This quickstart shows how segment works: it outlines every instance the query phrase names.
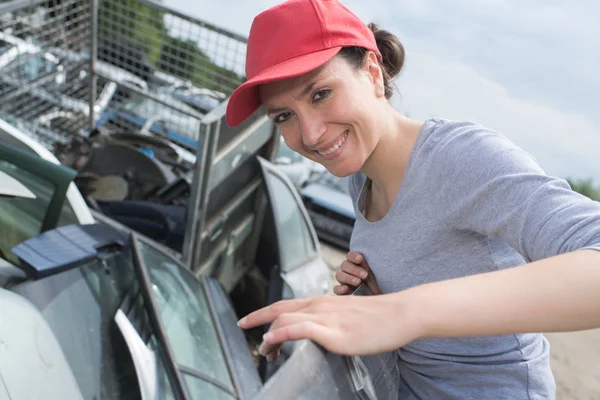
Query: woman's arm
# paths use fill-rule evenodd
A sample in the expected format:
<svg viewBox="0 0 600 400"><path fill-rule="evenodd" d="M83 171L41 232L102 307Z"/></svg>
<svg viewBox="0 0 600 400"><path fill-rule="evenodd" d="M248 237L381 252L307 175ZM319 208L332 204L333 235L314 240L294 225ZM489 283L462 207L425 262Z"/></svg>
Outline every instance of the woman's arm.
<svg viewBox="0 0 600 400"><path fill-rule="evenodd" d="M373 354L397 349L417 339L427 337L445 337L478 336L528 332L571 331L600 327L600 251L583 250L538 261L516 268L423 285L397 293L368 297L343 297L325 296L280 302L252 313L240 321L240 326L245 329L273 322L261 348L261 354L268 355L271 361L278 351L279 344L288 340L311 339L334 353L353 355Z"/></svg>
<svg viewBox="0 0 600 400"><path fill-rule="evenodd" d="M583 250L545 259L515 268L412 288L410 296L421 308L420 336L427 337L452 336L473 336L531 332L571 331L600 327L600 251Z"/></svg>

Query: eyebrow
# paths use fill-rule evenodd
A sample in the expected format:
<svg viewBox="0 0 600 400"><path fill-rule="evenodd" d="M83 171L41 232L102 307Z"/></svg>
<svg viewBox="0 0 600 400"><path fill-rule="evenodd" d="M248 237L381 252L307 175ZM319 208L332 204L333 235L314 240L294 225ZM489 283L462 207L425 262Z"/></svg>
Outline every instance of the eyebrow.
<svg viewBox="0 0 600 400"><path fill-rule="evenodd" d="M309 94L310 92L314 87L320 80L315 80L305 85L305 86L297 98L302 98ZM267 110L267 114L269 115L287 110L287 108L272 108L274 109L269 109Z"/></svg>
<svg viewBox="0 0 600 400"><path fill-rule="evenodd" d="M313 88L317 82L315 81L313 81L311 82L305 86L301 93L300 92L299 98L302 98L309 94L309 93Z"/></svg>

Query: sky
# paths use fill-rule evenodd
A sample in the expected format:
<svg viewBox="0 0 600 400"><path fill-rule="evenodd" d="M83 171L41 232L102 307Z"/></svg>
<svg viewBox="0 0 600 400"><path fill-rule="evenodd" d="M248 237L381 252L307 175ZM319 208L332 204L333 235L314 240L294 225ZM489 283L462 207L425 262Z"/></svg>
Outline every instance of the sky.
<svg viewBox="0 0 600 400"><path fill-rule="evenodd" d="M406 50L405 67L395 83L399 91L392 100L397 109L420 121L431 116L474 121L500 132L535 157L548 174L566 178L593 178L596 186L600 186L600 73L600 25L594 21L600 12L600 3L589 0L570 1L564 0L478 0L341 0L344 4L365 22L375 22L398 36ZM247 37L254 15L282 1L278 0L162 0L163 4L194 17Z"/></svg>

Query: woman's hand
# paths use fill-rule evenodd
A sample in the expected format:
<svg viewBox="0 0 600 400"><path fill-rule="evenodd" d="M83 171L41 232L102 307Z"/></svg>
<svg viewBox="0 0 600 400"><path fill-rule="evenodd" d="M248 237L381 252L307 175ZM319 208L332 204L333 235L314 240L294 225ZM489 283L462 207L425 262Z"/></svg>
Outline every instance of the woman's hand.
<svg viewBox="0 0 600 400"><path fill-rule="evenodd" d="M357 287L364 283L365 287L365 293L369 295L379 295L381 292L378 286L377 281L363 255L354 251L350 251L341 265L340 269L336 274L336 280L341 284L336 286L335 286L333 290L336 295L348 295L353 293Z"/></svg>
<svg viewBox="0 0 600 400"><path fill-rule="evenodd" d="M311 339L331 352L346 355L360 355L375 354L394 350L418 338L419 329L415 313L409 310L409 302L402 297L400 292L389 295L358 297L350 296L342 298L337 296L326 296L280 301L250 314L239 322L240 328L247 329L271 323L270 329L264 336L259 352L270 361L274 361L279 354L279 348L282 343L291 340Z"/></svg>

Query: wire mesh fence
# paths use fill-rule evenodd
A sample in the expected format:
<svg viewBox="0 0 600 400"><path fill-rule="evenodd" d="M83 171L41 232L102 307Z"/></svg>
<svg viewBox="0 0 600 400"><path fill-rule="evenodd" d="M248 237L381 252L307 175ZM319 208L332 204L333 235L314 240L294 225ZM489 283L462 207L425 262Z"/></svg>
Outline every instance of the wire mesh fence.
<svg viewBox="0 0 600 400"><path fill-rule="evenodd" d="M138 133L163 136L194 151L201 121L204 115L223 102L244 78L246 39L146 0L31 0L0 2L0 116L49 146L72 140L74 135L88 136L95 130L124 133Z"/></svg>

